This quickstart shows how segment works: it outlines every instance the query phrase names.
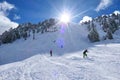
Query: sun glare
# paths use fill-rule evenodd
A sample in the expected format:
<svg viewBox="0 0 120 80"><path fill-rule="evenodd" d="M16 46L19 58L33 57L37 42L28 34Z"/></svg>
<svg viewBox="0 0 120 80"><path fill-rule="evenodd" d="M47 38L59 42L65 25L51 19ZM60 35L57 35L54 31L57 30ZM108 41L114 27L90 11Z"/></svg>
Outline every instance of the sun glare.
<svg viewBox="0 0 120 80"><path fill-rule="evenodd" d="M60 20L60 21L66 23L70 22L70 14L65 12L62 14L61 13Z"/></svg>

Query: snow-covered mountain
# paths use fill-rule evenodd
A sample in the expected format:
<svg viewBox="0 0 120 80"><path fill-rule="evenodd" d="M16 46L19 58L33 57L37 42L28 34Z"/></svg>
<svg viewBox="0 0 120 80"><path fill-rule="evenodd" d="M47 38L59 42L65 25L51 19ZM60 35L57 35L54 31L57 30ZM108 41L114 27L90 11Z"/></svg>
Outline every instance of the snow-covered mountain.
<svg viewBox="0 0 120 80"><path fill-rule="evenodd" d="M119 62L120 54L120 49L119 51L120 45L120 34L119 36L120 31L119 26L120 26L119 21L120 23L119 16L118 14L116 19L115 17L109 16L105 16L96 18L91 21L80 24L74 23L62 23L57 20L52 19L46 20L42 22L37 24L38 25L29 23L21 24L16 28L14 29L10 29L10 30L3 33L0 38L2 44L0 47L0 80L118 80L120 79L119 75L120 71L118 71L120 68L120 60ZM88 49L88 58L84 59L82 53L84 49ZM50 50L54 51L53 52L53 56L51 58L50 55ZM111 24L111 23L114 19L115 24ZM113 26L117 25L117 27ZM97 43L92 43L95 42Z"/></svg>
<svg viewBox="0 0 120 80"><path fill-rule="evenodd" d="M27 58L36 54L44 54L46 53L47 55L52 48L54 55L62 55L66 53L78 52L77 51L87 48L88 46L89 48L89 41L87 37L88 34L87 29L86 27L81 26L77 24L73 24L73 23L68 25L66 24L59 25L61 24L56 25L59 30L55 32L44 33L44 34L39 33L35 34L35 38L33 41L33 36L30 36L27 40L21 39L18 40L10 44L7 44L0 46L0 52L1 52L0 56L3 56L0 58L1 60L1 62L0 63L3 64L16 61L22 60ZM62 47L64 48L61 48Z"/></svg>

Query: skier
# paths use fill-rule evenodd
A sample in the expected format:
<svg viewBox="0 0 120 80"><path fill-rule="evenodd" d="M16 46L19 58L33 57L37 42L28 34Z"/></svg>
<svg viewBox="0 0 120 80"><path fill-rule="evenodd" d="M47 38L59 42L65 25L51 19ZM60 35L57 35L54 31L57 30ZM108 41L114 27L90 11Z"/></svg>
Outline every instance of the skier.
<svg viewBox="0 0 120 80"><path fill-rule="evenodd" d="M52 56L52 50L50 50L50 56Z"/></svg>
<svg viewBox="0 0 120 80"><path fill-rule="evenodd" d="M88 50L86 50L88 49L84 50L83 54L83 58L87 57L87 54Z"/></svg>

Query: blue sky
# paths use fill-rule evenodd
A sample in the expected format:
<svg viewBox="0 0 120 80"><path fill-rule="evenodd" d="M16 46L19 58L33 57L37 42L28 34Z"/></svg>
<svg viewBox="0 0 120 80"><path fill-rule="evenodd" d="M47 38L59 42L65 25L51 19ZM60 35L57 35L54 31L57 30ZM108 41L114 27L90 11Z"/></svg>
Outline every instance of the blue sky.
<svg viewBox="0 0 120 80"><path fill-rule="evenodd" d="M66 9L71 11L74 15L76 15L86 10L88 10L87 12L84 13L73 19L73 21L78 22L79 22L81 18L82 20L82 17L87 15L88 16L94 17L104 14L109 14L115 11L116 10L120 10L120 0L110 0L113 2L110 5L103 10L101 10L97 12L95 11L96 7L100 4L101 0L6 0L9 3L15 5L15 7L18 9L14 10L11 10L11 11L8 17L12 20L18 22L18 23L31 22L36 23L42 20L52 17L57 17L60 11L61 13L62 11L62 10ZM13 18L15 14L20 16L20 19L14 20L14 18ZM0 0L0 2L4 1L4 0ZM87 9L91 9L89 10Z"/></svg>
<svg viewBox="0 0 120 80"><path fill-rule="evenodd" d="M120 0L0 0L0 17L2 17L0 21L0 23L2 23L7 24L13 26L13 25L16 26L20 23L31 22L33 23L37 23L46 19L53 17L57 18L64 10L66 10L72 14L72 16L77 16L71 20L74 22L80 22L81 19L85 16L89 16L94 18L95 17L99 16L103 14L109 14L115 11L116 10L120 10ZM0 24L0 28L4 28L3 27L3 25L4 24ZM7 21L4 21L5 20ZM1 26L2 25L2 27Z"/></svg>

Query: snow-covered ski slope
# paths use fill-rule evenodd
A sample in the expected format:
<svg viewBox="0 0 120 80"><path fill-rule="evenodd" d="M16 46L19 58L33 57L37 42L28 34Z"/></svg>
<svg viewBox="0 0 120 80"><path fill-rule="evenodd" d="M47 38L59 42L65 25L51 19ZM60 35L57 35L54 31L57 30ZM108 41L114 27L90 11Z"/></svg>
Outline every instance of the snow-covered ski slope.
<svg viewBox="0 0 120 80"><path fill-rule="evenodd" d="M69 24L69 27L57 26L61 29L59 31L51 33L39 34L36 35L36 39L32 41L32 38L25 41L21 39L11 44L8 44L0 46L0 63L6 65L1 65L0 68L0 80L120 80L120 52L120 40L119 36L119 32L116 32L115 39L113 40L108 40L96 43L90 43L87 38L87 32L86 27L84 27L74 24ZM87 48L88 50L88 58L83 59L82 54L83 50ZM49 51L51 48L53 51L53 56L51 57L50 58ZM63 45L63 48L61 48L61 45ZM5 63L10 63L8 64Z"/></svg>
<svg viewBox="0 0 120 80"><path fill-rule="evenodd" d="M63 24L59 25L61 24L55 25L60 29L56 32L51 32L45 33L43 34L39 33L35 35L35 40L32 39L32 35L31 33L31 37L26 40L26 41L23 39L18 40L12 43L13 44L8 44L0 46L0 64L4 64L13 62L23 60L37 54L48 54L50 50L52 50L55 56L56 55L62 55L68 53L76 52L84 49L89 46L88 44L89 42L87 38L87 33L88 35L86 28L87 27L81 26L73 23L68 25L67 24ZM63 48L60 47L63 46Z"/></svg>
<svg viewBox="0 0 120 80"><path fill-rule="evenodd" d="M71 53L73 54L68 54L60 56L55 56L51 57L48 55L41 55L39 54L35 56L30 58L23 61L18 62L4 65L0 67L0 80L120 80L120 60L120 44L116 43L112 43L110 44L104 43L106 44L97 44L96 46L89 48L88 58L84 59L82 57L82 51L76 52Z"/></svg>

